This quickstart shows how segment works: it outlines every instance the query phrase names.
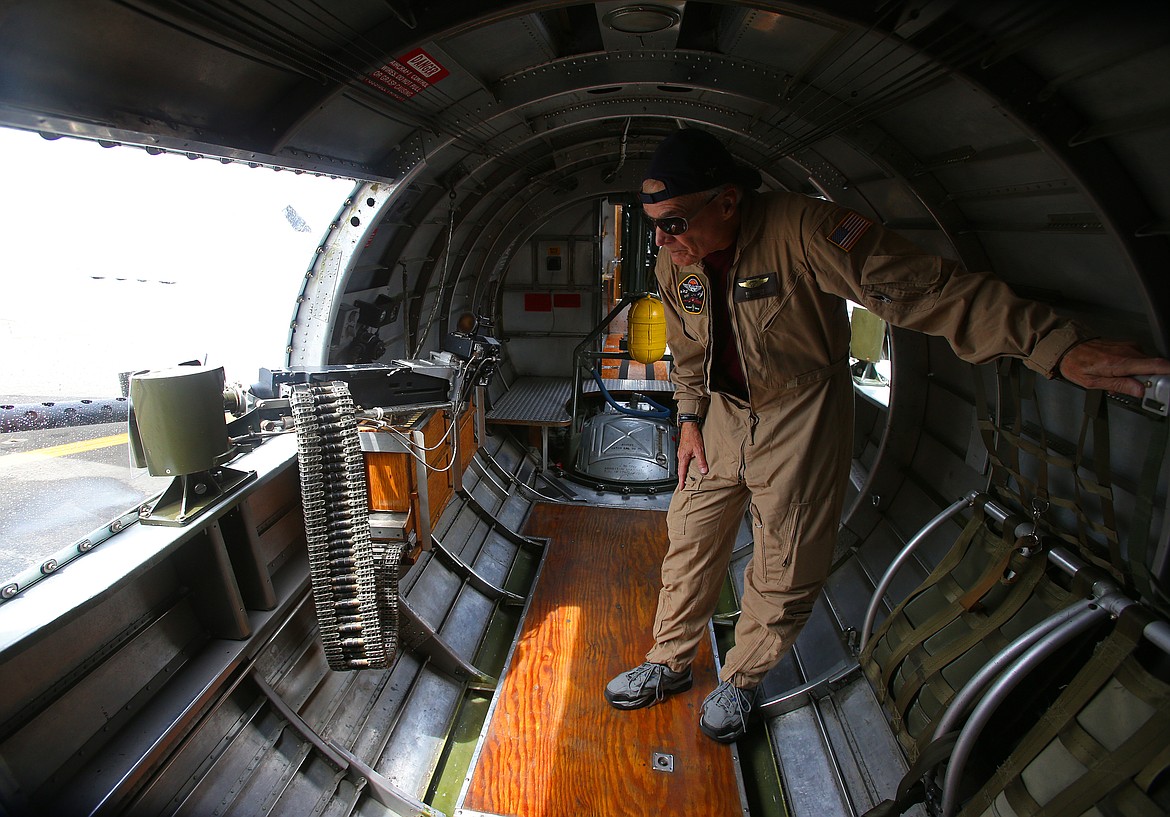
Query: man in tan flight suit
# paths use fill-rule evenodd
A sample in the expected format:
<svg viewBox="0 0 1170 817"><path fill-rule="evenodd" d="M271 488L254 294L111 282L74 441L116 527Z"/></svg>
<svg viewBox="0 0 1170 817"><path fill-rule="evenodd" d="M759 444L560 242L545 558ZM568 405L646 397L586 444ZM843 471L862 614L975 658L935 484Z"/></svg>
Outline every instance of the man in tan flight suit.
<svg viewBox="0 0 1170 817"><path fill-rule="evenodd" d="M716 688L703 703L699 727L711 738L728 743L743 735L758 684L796 639L828 574L838 529L851 456L853 389L848 364L850 333L844 299L855 301L891 323L946 338L959 356L972 364L1012 355L1048 378L1060 375L1085 387L1141 395L1142 386L1128 374L1170 373L1170 361L1147 357L1130 344L1099 340L1044 305L1017 298L1004 283L923 251L865 217L834 204L793 193L755 194L762 180L757 171L736 163L717 138L690 128L666 137L654 154L642 188L643 208L655 225L658 288L665 304L680 429L678 456L679 485L666 516L670 542L662 569L662 587L653 631L655 642L642 665L612 679L604 692L609 703L624 710L645 706L692 685L690 666L714 609L745 508L753 521L754 551L745 571L741 615Z"/></svg>

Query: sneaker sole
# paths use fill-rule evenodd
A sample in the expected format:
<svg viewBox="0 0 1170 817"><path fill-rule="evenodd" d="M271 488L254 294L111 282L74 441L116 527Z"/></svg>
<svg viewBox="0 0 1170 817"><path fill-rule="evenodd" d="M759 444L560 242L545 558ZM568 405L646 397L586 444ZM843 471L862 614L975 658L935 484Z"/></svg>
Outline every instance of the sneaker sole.
<svg viewBox="0 0 1170 817"><path fill-rule="evenodd" d="M657 698L651 696L648 700L638 699L632 701L616 700L612 698L608 690L605 690L604 695L608 703L615 708L622 710L630 710L647 707L657 702ZM691 689L693 685L693 677L689 677L679 685L664 689L663 701L667 696L687 691Z"/></svg>
<svg viewBox="0 0 1170 817"><path fill-rule="evenodd" d="M709 727L704 723L700 721L699 725L702 732L708 737L718 742L726 744L734 743L744 736L745 732L734 730L730 733L719 733Z"/></svg>

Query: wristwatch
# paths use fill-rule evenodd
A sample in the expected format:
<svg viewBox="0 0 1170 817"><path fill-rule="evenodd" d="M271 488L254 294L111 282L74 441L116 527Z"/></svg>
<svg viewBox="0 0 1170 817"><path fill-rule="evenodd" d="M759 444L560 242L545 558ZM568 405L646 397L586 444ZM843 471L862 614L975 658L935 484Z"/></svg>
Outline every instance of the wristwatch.
<svg viewBox="0 0 1170 817"><path fill-rule="evenodd" d="M680 427L685 423L694 422L692 423L701 424L702 418L700 415L692 413L679 413L676 418L676 424Z"/></svg>

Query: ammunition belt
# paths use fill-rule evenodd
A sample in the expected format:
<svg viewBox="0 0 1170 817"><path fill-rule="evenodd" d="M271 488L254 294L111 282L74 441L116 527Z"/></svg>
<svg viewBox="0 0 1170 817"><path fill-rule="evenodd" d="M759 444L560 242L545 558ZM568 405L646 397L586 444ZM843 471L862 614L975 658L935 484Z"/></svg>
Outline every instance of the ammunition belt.
<svg viewBox="0 0 1170 817"><path fill-rule="evenodd" d="M310 565L310 576L321 641L331 670L386 668L393 659L397 645L398 617L398 570L403 548L398 545L374 545L370 534L364 461L357 435L355 407L345 382L337 381L324 384L301 384L294 386L290 401L297 439L302 502Z"/></svg>

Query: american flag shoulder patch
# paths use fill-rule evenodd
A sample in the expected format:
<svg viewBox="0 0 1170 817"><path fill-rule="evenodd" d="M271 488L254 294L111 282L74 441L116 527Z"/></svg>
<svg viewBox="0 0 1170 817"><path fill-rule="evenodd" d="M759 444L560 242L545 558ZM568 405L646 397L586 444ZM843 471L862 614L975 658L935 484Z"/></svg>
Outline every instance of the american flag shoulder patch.
<svg viewBox="0 0 1170 817"><path fill-rule="evenodd" d="M848 213L827 236L827 240L848 252L849 252L874 222L856 213Z"/></svg>

